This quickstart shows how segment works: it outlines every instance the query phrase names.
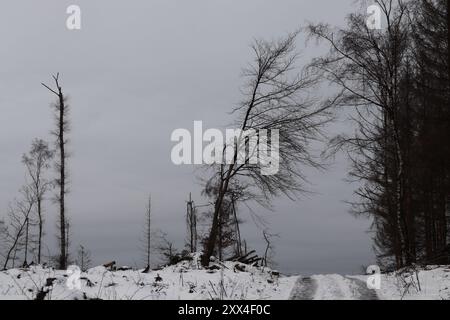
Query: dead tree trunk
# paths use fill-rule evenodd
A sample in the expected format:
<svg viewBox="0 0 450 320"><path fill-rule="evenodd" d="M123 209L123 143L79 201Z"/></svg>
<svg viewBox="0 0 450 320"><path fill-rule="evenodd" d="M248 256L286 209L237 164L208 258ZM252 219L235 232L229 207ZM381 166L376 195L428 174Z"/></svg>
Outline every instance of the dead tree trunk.
<svg viewBox="0 0 450 320"><path fill-rule="evenodd" d="M234 222L235 226L236 238L236 254L240 256L242 253L242 247L240 230L238 216L237 218L237 213L234 199L232 199L232 207Z"/></svg>
<svg viewBox="0 0 450 320"><path fill-rule="evenodd" d="M65 136L69 129L69 123L67 117L68 109L68 105L66 105L66 100L59 82L59 73L53 77L57 89L53 89L43 83L41 84L58 97L57 103L55 104L56 116L56 129L53 133L56 138L56 142L58 150L59 161L56 165L59 177L56 180L56 184L59 188L59 195L56 197L59 204L59 227L60 231L59 238L60 243L59 266L60 269L67 269L67 255L68 257L67 249L66 218L65 196L67 192L66 180L67 176L66 165L67 156L66 151L67 138Z"/></svg>
<svg viewBox="0 0 450 320"><path fill-rule="evenodd" d="M187 225L188 239L187 239L189 247L191 253L196 252L197 248L197 224L196 209L190 192L189 196L189 200L187 203L187 214L186 219Z"/></svg>

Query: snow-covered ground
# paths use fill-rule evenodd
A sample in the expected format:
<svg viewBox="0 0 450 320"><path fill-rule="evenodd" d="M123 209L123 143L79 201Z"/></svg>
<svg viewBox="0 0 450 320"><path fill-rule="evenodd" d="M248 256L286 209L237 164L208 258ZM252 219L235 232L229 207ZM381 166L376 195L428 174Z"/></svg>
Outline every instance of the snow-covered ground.
<svg viewBox="0 0 450 320"><path fill-rule="evenodd" d="M366 284L367 276L317 275L309 277L293 276L287 277L267 268L255 267L233 262L216 263L218 269L206 270L200 267L197 259L190 261L183 261L176 265L166 267L160 270L144 273L140 270L110 271L103 267L95 267L75 278L64 271L36 266L25 269L11 269L0 273L0 299L130 299L153 299L190 300L194 299L273 300L296 299L316 300L357 299L371 300L378 299L432 299L437 300L450 299L450 266L431 266L415 271L400 273L381 274L380 289L375 290L369 289Z"/></svg>
<svg viewBox="0 0 450 320"><path fill-rule="evenodd" d="M279 276L277 272L267 268L255 267L232 262L227 262L216 264L222 268L214 270L201 269L197 259L190 261L183 261L176 265L142 274L142 270L109 271L103 266L90 269L80 275L80 288L76 288L77 282L72 282L72 276L68 276L67 272L34 266L27 269L11 269L0 273L0 299L34 299L38 297L48 299L168 299L174 300L183 299L252 299L261 300L272 299L279 300L288 299L298 277ZM241 271L237 270L236 265Z"/></svg>
<svg viewBox="0 0 450 320"><path fill-rule="evenodd" d="M291 299L320 300L415 300L450 300L450 266L428 266L414 270L407 270L379 275L379 286L375 289L369 288L367 284L368 276L344 276L335 274L325 275L316 275L309 277L299 277L291 295Z"/></svg>
<svg viewBox="0 0 450 320"><path fill-rule="evenodd" d="M450 300L450 266L428 266L415 271L406 272L402 274L396 273L382 274L381 277L380 289L376 291L379 299L388 300ZM367 276L358 276L357 278L366 282Z"/></svg>

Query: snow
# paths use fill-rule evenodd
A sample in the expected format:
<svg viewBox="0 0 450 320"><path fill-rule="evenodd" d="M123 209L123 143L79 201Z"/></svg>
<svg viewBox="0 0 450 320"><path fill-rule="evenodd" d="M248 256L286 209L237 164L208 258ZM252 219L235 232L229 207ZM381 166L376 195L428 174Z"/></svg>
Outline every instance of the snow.
<svg viewBox="0 0 450 320"><path fill-rule="evenodd" d="M322 300L432 300L446 300L450 299L450 266L426 266L413 269L406 269L396 272L380 274L380 285L378 289L372 289L367 286L368 275L354 276L345 276L336 274L320 275L314 275L310 277L300 277L291 295L291 299Z"/></svg>
<svg viewBox="0 0 450 320"><path fill-rule="evenodd" d="M44 298L49 300L94 299L110 299L119 300L136 299L161 300L168 299L173 300L224 299L281 300L288 299L298 277L279 276L268 268L257 267L231 262L220 263L221 267L219 270L207 270L200 267L198 260L189 261L183 261L173 266L169 266L157 271L142 274L142 270L110 271L101 266L90 269L80 274L80 290L67 286L69 275L63 270L55 270L38 266L33 266L28 269L13 269L0 272L0 299L36 299L40 291L48 291ZM245 272L234 270L237 264L245 267ZM50 286L45 286L51 281Z"/></svg>
<svg viewBox="0 0 450 320"><path fill-rule="evenodd" d="M357 287L354 282L349 279L337 274L331 275L317 275L312 277L313 280L317 281L318 285L314 296L314 300L352 300L356 295Z"/></svg>
<svg viewBox="0 0 450 320"><path fill-rule="evenodd" d="M450 300L450 266L427 266L424 268L420 268L417 272L413 271L402 274L395 272L381 275L381 282L380 289L376 291L380 299L387 300ZM367 276L358 276L364 282Z"/></svg>
<svg viewBox="0 0 450 320"><path fill-rule="evenodd" d="M435 300L450 299L450 266L430 266L410 271L381 274L381 287L375 291L366 287L367 276L345 276L336 274L316 275L309 277L279 275L271 269L246 265L235 262L214 262L215 269L209 270L200 267L197 255L192 259L143 274L141 270L110 271L101 265L81 273L79 279L80 288L70 288L69 281L73 275L63 270L35 266L25 269L12 269L0 272L0 299L30 300L39 297L50 300L91 299L110 299L125 300L130 299L169 300L201 300L206 299L263 300L309 299L314 300L344 300L375 299L398 300L430 299Z"/></svg>

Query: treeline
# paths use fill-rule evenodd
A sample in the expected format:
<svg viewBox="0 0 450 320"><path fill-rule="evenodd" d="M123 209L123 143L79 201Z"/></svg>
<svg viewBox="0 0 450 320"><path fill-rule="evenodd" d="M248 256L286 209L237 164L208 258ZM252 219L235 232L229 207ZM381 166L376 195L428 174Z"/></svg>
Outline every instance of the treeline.
<svg viewBox="0 0 450 320"><path fill-rule="evenodd" d="M400 268L416 263L449 263L450 252L448 246L450 213L449 209L450 195L450 31L449 0L416 0L404 1L382 0L376 1L381 13L382 28L374 31L367 22L367 14L357 13L349 15L347 27L337 30L323 24L309 26L310 35L314 38L327 43L331 48L328 55L314 60L311 66L339 89L334 98L338 107L352 107L357 129L354 135L336 137L331 145L337 149L346 148L354 166L350 175L363 184L356 192L360 199L353 205L354 213L372 217L375 247L380 261L386 267Z"/></svg>
<svg viewBox="0 0 450 320"><path fill-rule="evenodd" d="M299 75L292 71L297 56L293 46L294 34L277 42L256 42L253 48L256 55L255 62L244 74L248 79L243 103L235 109L240 112L237 123L243 130L267 128L280 130L280 145L281 171L274 176L261 176L251 164L216 166L205 190L209 190L214 207L209 235L204 238L203 264L207 265L210 256L220 254L222 244L221 227L228 216L229 205L253 200L268 205L272 197L281 194L291 195L304 190L305 180L299 165L320 168L321 164L308 148L310 142L321 139L323 125L331 121L330 112L340 112L351 107L351 120L357 124L353 135L340 135L331 140L329 154L345 149L353 165L350 176L362 186L356 190L357 200L352 205L353 213L370 217L373 222L372 226L374 245L380 264L387 268L399 268L417 263L450 263L449 231L450 211L450 103L449 0L379 0L374 2L378 10L372 18L366 14L367 2L362 1L364 11L349 14L346 28L337 29L325 24L310 24L306 30L310 37L329 46L329 53L312 61ZM322 102L307 100L307 93L326 82L334 93ZM224 146L223 153L230 148L237 154L238 145L243 144L248 148L248 141L242 138L234 145ZM370 18L381 19L381 29L373 28Z"/></svg>

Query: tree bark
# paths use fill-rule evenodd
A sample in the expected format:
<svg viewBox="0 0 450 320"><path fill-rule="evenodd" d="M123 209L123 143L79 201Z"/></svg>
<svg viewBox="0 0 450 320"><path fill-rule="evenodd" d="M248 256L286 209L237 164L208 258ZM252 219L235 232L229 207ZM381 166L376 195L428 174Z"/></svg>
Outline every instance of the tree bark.
<svg viewBox="0 0 450 320"><path fill-rule="evenodd" d="M41 209L41 199L38 198L37 201L37 207L39 223L38 238L38 257L37 255L38 264L42 263L41 262L41 255L42 243L43 225L43 221Z"/></svg>
<svg viewBox="0 0 450 320"><path fill-rule="evenodd" d="M66 269L67 265L66 240L66 230L65 207L65 159L65 151L64 130L65 132L64 123L64 112L65 106L64 97L62 92L61 87L58 86L59 102L59 116L58 120L59 130L59 136L58 138L59 142L60 164L60 168L59 172L60 178L60 191L59 195L60 215L60 252L59 265L60 269Z"/></svg>

